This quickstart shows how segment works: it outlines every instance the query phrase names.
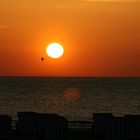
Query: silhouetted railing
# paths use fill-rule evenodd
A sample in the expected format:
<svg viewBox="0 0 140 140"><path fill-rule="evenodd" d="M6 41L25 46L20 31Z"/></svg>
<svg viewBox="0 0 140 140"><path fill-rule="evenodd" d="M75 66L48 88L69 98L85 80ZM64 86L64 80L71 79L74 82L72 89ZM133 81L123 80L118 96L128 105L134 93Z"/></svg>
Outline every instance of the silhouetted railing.
<svg viewBox="0 0 140 140"><path fill-rule="evenodd" d="M90 139L95 138L98 140L98 138L102 140L102 139L107 140L128 140L132 139L135 140L139 140L140 138L140 115L126 115L123 117L115 117L110 113L94 113L93 116L93 121L68 121L65 117L54 114L37 113L33 112L18 112L18 119L16 120L12 120L10 116L4 115L0 115L0 139L7 139L8 136L10 140L10 138L12 133L15 132L13 136L33 136L37 138L54 139L54 140L58 139L62 139L63 140L67 138L65 137L79 137L84 138L84 136L90 138Z"/></svg>

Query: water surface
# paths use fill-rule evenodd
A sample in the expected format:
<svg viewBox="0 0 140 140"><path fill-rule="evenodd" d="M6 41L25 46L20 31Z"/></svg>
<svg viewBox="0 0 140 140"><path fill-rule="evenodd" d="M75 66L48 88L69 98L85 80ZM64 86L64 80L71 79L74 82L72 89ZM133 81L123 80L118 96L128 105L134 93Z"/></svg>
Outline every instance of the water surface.
<svg viewBox="0 0 140 140"><path fill-rule="evenodd" d="M121 116L125 114L140 114L140 78L53 78L21 77L0 77L0 114L7 114L15 118L18 111L30 111L52 113L57 113L64 116L70 120L92 120L92 113L99 112L111 112L117 116Z"/></svg>

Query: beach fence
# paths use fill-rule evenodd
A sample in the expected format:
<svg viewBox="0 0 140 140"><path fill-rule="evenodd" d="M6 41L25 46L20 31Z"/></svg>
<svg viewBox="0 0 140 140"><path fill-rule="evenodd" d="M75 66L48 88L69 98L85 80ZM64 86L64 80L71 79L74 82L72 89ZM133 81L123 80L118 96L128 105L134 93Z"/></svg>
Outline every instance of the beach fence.
<svg viewBox="0 0 140 140"><path fill-rule="evenodd" d="M83 129L84 130L91 129L92 136L95 137L101 138L105 140L132 140L130 139L136 140L140 139L140 115L124 115L124 117L116 117L111 114L113 113L94 113L93 116L93 120L91 121L68 121L65 117L57 115L58 114L53 114L29 112L18 112L17 115L18 116L17 120L12 120L10 116L4 115L0 115L0 139L6 137L11 131L12 130L16 130L16 134L19 135L33 135L40 138L51 139L57 139L57 138L61 139L65 139L68 130L74 129L79 130Z"/></svg>

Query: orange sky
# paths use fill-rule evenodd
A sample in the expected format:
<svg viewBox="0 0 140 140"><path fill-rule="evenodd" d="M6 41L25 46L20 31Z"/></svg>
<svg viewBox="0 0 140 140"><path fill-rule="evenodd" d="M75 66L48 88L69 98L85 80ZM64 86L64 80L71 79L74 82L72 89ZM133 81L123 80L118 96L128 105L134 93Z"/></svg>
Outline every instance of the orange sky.
<svg viewBox="0 0 140 140"><path fill-rule="evenodd" d="M136 0L59 0L1 0L0 3L0 76L120 76L140 76L140 2ZM45 49L48 44L55 41L63 44L66 53L60 58L56 60L50 58L45 54ZM46 58L42 64L41 57Z"/></svg>

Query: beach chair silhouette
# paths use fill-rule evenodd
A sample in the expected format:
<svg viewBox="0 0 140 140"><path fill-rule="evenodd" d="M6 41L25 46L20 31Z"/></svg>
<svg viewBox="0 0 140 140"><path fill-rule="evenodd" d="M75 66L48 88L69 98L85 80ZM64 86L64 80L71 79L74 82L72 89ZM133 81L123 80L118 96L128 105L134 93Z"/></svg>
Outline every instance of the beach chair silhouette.
<svg viewBox="0 0 140 140"><path fill-rule="evenodd" d="M63 140L61 139L65 139L68 127L68 122L66 118L61 116L47 116L45 120L45 139L52 139L54 140L59 139Z"/></svg>
<svg viewBox="0 0 140 140"><path fill-rule="evenodd" d="M17 134L26 135L36 135L37 126L36 125L36 113L34 112L17 112L18 118L17 127L16 125Z"/></svg>
<svg viewBox="0 0 140 140"><path fill-rule="evenodd" d="M43 138L45 135L45 126L46 124L45 125L46 121L47 116L48 117L53 118L51 117L56 117L59 115L55 114L41 113L37 113L36 124L37 122L37 135L39 138Z"/></svg>
<svg viewBox="0 0 140 140"><path fill-rule="evenodd" d="M0 115L0 139L4 139L9 135L12 130L12 126L11 123L12 125L12 121L11 117L10 117L6 115Z"/></svg>
<svg viewBox="0 0 140 140"><path fill-rule="evenodd" d="M96 135L105 135L105 126L108 125L109 120L113 118L113 117L112 113L93 113L93 126L92 124L93 134Z"/></svg>
<svg viewBox="0 0 140 140"><path fill-rule="evenodd" d="M109 120L107 125L105 127L105 140L124 140L124 121L123 117L113 117L113 118Z"/></svg>
<svg viewBox="0 0 140 140"><path fill-rule="evenodd" d="M140 115L125 115L124 118L125 135L126 139L133 140L140 140Z"/></svg>

